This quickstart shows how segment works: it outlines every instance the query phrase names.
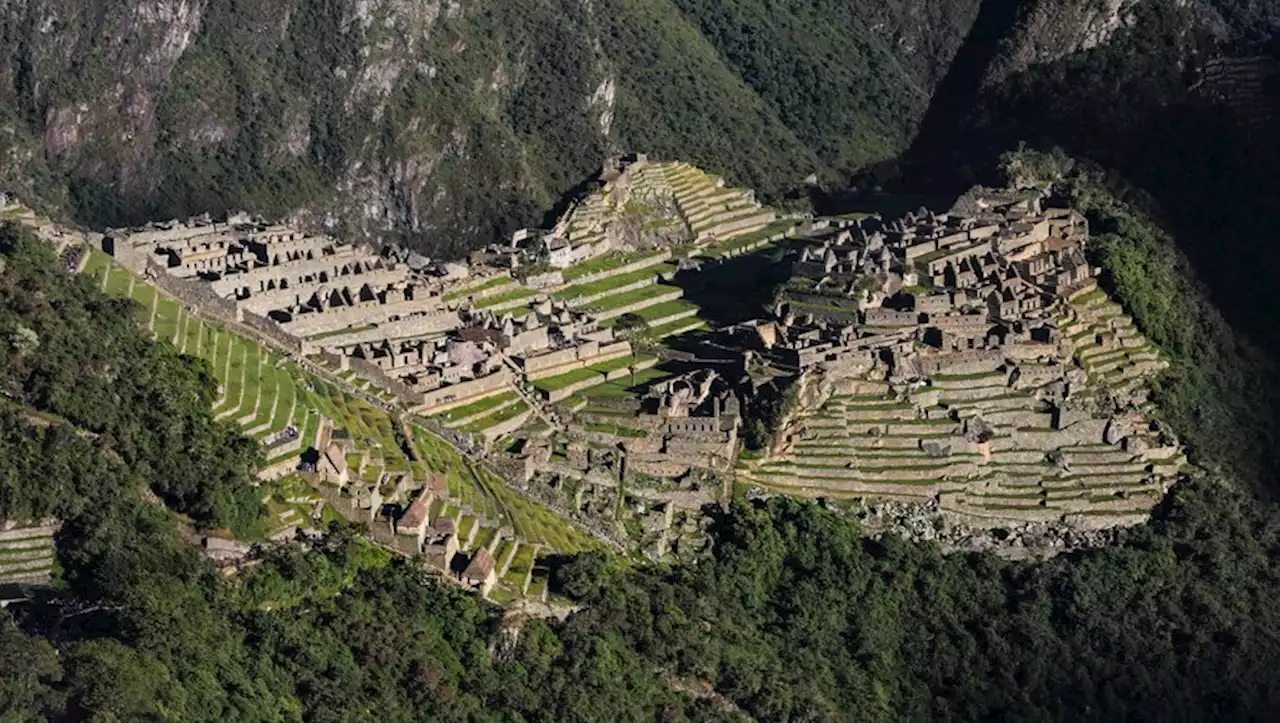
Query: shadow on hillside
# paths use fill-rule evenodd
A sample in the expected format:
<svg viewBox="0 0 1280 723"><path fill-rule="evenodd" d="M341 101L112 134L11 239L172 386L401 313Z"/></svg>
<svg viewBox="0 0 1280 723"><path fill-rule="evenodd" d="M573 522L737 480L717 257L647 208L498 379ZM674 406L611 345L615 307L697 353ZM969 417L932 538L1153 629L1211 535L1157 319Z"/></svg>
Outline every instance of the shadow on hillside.
<svg viewBox="0 0 1280 723"><path fill-rule="evenodd" d="M682 271L675 276L673 283L683 289L685 298L701 307L700 316L716 326L738 323L760 316L767 311L777 287L790 277L790 264L785 262L786 249L774 247L719 262L704 262L700 271Z"/></svg>
<svg viewBox="0 0 1280 723"><path fill-rule="evenodd" d="M1158 17L1131 38L1020 72L972 97L967 110L942 97L916 144L895 163L898 179L885 187L952 197L974 183L996 183L999 155L1024 143L1037 151L1058 148L1077 158L1093 160L1141 192L1133 197L1175 238L1207 296L1235 332L1250 340L1274 362L1280 359L1280 350L1274 342L1280 325L1280 245L1280 126L1280 95L1274 85L1266 90L1265 128L1239 121L1213 96L1191 91L1193 81L1175 58L1160 54L1172 25L1160 26ZM1254 388L1253 411L1239 416L1233 429L1262 448L1276 415L1266 380L1274 376L1269 370L1245 368L1230 371L1247 377ZM835 210L849 210L872 196L829 198ZM1192 328L1186 336L1219 341L1207 331ZM1259 455L1264 470L1275 456L1272 450ZM1192 406L1216 407L1213 398L1202 398ZM1224 409L1203 409L1204 415L1224 414ZM1171 322L1195 324L1194 318Z"/></svg>
<svg viewBox="0 0 1280 723"><path fill-rule="evenodd" d="M999 55L1002 43L1015 29L1019 6L1018 0L984 0L969 33L935 91L919 127L913 149L917 152L926 151L931 148L947 148L953 143L956 120L969 110L987 72Z"/></svg>
<svg viewBox="0 0 1280 723"><path fill-rule="evenodd" d="M1077 59L1017 76L977 100L968 126L954 133L954 143L948 147L926 138L903 156L902 187L927 190L939 198L953 197L975 182L995 183L998 155L1023 143L1042 151L1058 147L1073 156L1097 161L1149 196L1147 206L1173 234L1211 298L1233 327L1273 353L1271 340L1280 334L1280 296L1271 291L1280 285L1280 183L1279 128L1242 130L1220 107L1185 92L1185 87L1167 87L1117 111L1118 99L1103 95L1096 100L1082 87L1076 97L1064 97L1059 79L1079 76L1088 66ZM980 125L973 117L993 117L1000 110L999 125ZM1277 109L1271 117L1280 119L1280 105L1273 90L1271 101ZM846 207L857 201L843 198Z"/></svg>

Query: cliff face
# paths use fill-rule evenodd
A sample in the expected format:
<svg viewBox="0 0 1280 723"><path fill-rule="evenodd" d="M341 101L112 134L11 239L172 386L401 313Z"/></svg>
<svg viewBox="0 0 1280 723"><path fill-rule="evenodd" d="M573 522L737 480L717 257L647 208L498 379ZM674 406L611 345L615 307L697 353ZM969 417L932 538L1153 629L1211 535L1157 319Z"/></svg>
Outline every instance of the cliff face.
<svg viewBox="0 0 1280 723"><path fill-rule="evenodd" d="M301 0L212 3L201 0L148 0L100 7L84 0L33 0L0 9L0 31L11 51L0 60L0 100L11 109L9 143L29 168L10 169L11 178L41 170L67 178L68 199L89 221L124 222L147 216L244 206L275 215L295 212L366 234L397 232L426 235L446 228L465 237L486 235L492 218L526 217L561 191L564 180L531 165L529 155L576 175L598 161L608 140L608 74L584 31L558 49L520 33L548 16L550 7L498 17L498 4L388 0ZM524 95L537 92L559 117L554 129L546 128ZM558 142L557 133L571 134L574 144Z"/></svg>
<svg viewBox="0 0 1280 723"><path fill-rule="evenodd" d="M1134 8L1143 0L1097 0L1082 2L1078 0L1040 0L1021 4L1017 23L1007 37L1000 55L987 71L984 81L987 85L1002 82L1013 73L1021 71L1033 65L1049 63L1082 51L1086 51L1105 43L1120 29L1134 23L1136 19Z"/></svg>
<svg viewBox="0 0 1280 723"><path fill-rule="evenodd" d="M7 156L2 181L28 196L70 208L83 222L105 224L242 207L273 216L292 215L357 234L405 240L435 253L456 253L542 216L610 152L635 150L686 158L769 193L798 185L808 173L839 174L899 151L973 16L977 0L952 5L925 0L843 9L827 18L822 8L790 11L754 28L768 45L796 51L779 55L743 45L703 24L719 6L667 0L255 0L147 0L106 4L87 0L15 0L0 6L0 145ZM825 124L812 116L823 97L833 102ZM767 9L746 1L740 17L751 18ZM815 32L821 43L802 44L806 31ZM782 93L789 77L801 82Z"/></svg>
<svg viewBox="0 0 1280 723"><path fill-rule="evenodd" d="M967 38L972 39L989 0L894 0L884 3L819 0L782 10L763 0L540 0L157 0L110 4L86 0L11 0L0 6L0 181L33 201L62 206L86 223L101 225L243 208L273 217L290 215L354 235L402 241L437 255L461 253L521 225L539 222L561 196L588 177L608 152L635 151L688 160L769 195L797 187L811 173L837 185L851 172L904 151ZM1002 35L1002 68L1015 68L1103 42L1125 19L1130 0L1044 1L1018 13L1018 31Z"/></svg>

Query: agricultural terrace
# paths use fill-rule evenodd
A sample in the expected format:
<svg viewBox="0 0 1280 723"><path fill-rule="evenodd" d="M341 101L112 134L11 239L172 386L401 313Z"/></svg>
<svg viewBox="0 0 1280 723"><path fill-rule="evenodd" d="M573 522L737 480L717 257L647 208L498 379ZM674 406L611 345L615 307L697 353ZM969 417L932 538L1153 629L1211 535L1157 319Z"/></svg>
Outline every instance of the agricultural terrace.
<svg viewBox="0 0 1280 723"><path fill-rule="evenodd" d="M659 251L646 250L633 252L616 252L602 255L571 266L563 271L563 277L568 282L587 276L623 267L643 260L667 256L670 252L665 250Z"/></svg>
<svg viewBox="0 0 1280 723"><path fill-rule="evenodd" d="M541 555L553 552L572 553L599 548L600 544L552 511L526 499L511 490L493 474L463 458L454 448L422 427L415 425L413 429L417 448L428 468L443 471L447 475L449 502L432 510L432 521L444 517L454 518L458 522L463 549L471 552L483 546L492 552L498 564L499 585L490 595L495 601L505 602L529 595L528 588L534 581L527 572ZM513 577L509 566L517 560L529 563L518 567ZM545 578L537 587L539 596L545 590Z"/></svg>
<svg viewBox="0 0 1280 723"><path fill-rule="evenodd" d="M360 479L375 484L387 473L410 473L423 480L429 473L443 471L449 478L449 500L432 512L457 518L460 532L466 525L471 548L479 541L495 546L505 538L497 532L508 527L511 548L570 553L598 547L599 543L544 508L510 491L495 475L474 466L449 445L420 426L414 426L415 442L422 459L413 462L402 450L389 414L324 379L315 377L272 350L191 314L184 306L95 251L84 272L110 294L133 299L140 304L139 317L159 339L208 362L221 389L214 408L219 417L237 422L249 435L264 441L293 422L309 447L315 438L322 417L327 417L356 443L355 461L363 461ZM254 536L264 536L310 515L310 504L319 498L304 479L289 475L270 489L265 504L271 513ZM513 415L524 402L510 392L449 412L454 423L501 414ZM516 589L504 582L495 599L521 597L533 579ZM296 451L267 461L273 464L298 456ZM545 591L545 579L536 588Z"/></svg>

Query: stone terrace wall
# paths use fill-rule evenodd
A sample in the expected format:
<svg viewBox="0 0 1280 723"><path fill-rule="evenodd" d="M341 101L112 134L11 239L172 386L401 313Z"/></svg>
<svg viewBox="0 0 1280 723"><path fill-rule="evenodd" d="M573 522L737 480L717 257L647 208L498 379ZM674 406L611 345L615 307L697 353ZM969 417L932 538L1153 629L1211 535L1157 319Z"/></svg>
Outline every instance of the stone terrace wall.
<svg viewBox="0 0 1280 723"><path fill-rule="evenodd" d="M289 335L273 321L263 316L247 311L241 311L241 322L253 328L266 336L270 337L274 342L295 353L302 353L302 343L299 338Z"/></svg>
<svg viewBox="0 0 1280 723"><path fill-rule="evenodd" d="M604 375L600 374L566 386L558 389L543 391L548 403L555 403L571 396L578 391L592 387L601 384L604 380Z"/></svg>
<svg viewBox="0 0 1280 723"><path fill-rule="evenodd" d="M301 353L302 345L299 339L288 334L273 321L263 316L238 308L235 302L223 298L214 293L210 284L198 280L173 277L152 260L148 265L148 272L145 277L149 282L188 305L198 314L209 317L230 325L243 324L268 337L274 342L295 353Z"/></svg>
<svg viewBox="0 0 1280 723"><path fill-rule="evenodd" d="M514 431L524 424L533 414L533 410L530 409L515 416L497 425L484 429L483 434L487 441L493 441L498 439L505 435Z"/></svg>
<svg viewBox="0 0 1280 723"><path fill-rule="evenodd" d="M371 380L374 384L382 387L390 391L403 401L412 402L416 400L417 396L412 389L401 381L388 375L375 364L364 359L350 357L346 359L351 369L355 371L361 376Z"/></svg>
<svg viewBox="0 0 1280 723"><path fill-rule="evenodd" d="M662 263L670 259L672 254L669 250L650 257L616 268L589 274L573 279L570 285L580 285L615 276L629 273Z"/></svg>
<svg viewBox="0 0 1280 723"><path fill-rule="evenodd" d="M509 387L510 373L504 366L496 372L487 376L472 380L461 382L422 393L423 410L442 411L458 406L462 406L478 399L505 391ZM452 400L445 400L452 395Z"/></svg>
<svg viewBox="0 0 1280 723"><path fill-rule="evenodd" d="M152 259L147 265L145 274L139 273L161 289L191 306L199 312L229 323L235 323L239 321L236 304L215 294L209 284L197 280L177 278L167 273L164 268Z"/></svg>

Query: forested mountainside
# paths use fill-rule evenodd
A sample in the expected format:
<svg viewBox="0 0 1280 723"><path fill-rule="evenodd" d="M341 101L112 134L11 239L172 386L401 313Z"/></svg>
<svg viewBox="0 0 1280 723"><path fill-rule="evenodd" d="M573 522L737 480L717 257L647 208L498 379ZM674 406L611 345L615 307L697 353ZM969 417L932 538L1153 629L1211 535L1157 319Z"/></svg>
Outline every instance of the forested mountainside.
<svg viewBox="0 0 1280 723"><path fill-rule="evenodd" d="M0 104L4 106L6 184L66 205L86 222L111 224L243 207L272 216L295 212L356 231L398 234L435 253L459 253L517 225L535 222L612 151L638 151L695 162L769 194L799 186L807 175L851 170L901 151L974 16L978 2L808 3L783 10L759 1L726 5L688 0L562 0L413 2L352 0L312 0L212 2L180 0L119 4L30 0L0 10Z"/></svg>

